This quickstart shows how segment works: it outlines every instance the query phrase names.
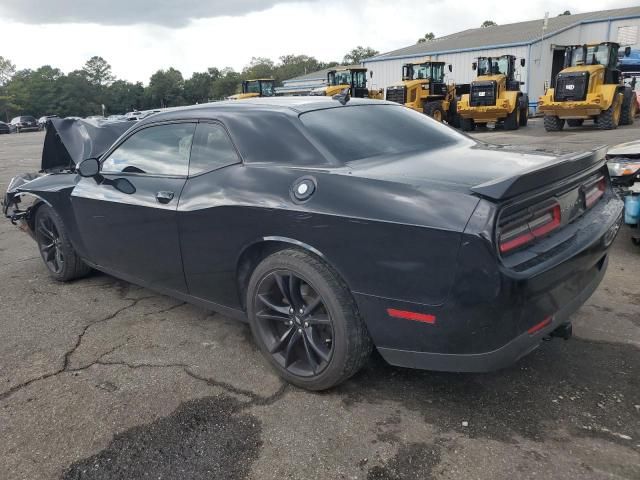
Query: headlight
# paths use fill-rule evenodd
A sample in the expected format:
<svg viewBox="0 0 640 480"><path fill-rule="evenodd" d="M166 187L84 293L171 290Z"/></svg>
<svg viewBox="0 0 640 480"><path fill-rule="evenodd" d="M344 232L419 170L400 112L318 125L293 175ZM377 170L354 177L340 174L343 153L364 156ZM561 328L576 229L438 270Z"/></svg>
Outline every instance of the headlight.
<svg viewBox="0 0 640 480"><path fill-rule="evenodd" d="M615 177L619 177L637 174L640 170L640 162L633 161L629 162L608 162L607 165L609 170L610 176Z"/></svg>

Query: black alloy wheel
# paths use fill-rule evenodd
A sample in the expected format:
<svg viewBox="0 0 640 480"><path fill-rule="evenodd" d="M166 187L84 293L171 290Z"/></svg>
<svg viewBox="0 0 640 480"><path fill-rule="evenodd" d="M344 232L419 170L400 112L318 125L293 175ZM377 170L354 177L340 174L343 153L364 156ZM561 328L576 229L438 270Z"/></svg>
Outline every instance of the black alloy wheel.
<svg viewBox="0 0 640 480"><path fill-rule="evenodd" d="M259 284L255 302L255 315L258 322L257 329L268 351L282 368L297 376L308 377L321 373L329 363L333 352L333 328L330 315L321 296L310 284L298 274L287 270L276 270L265 276Z"/></svg>
<svg viewBox="0 0 640 480"><path fill-rule="evenodd" d="M327 389L339 384L357 373L368 360L373 347L372 341L349 288L336 271L321 258L298 249L284 249L271 254L262 260L253 271L247 287L247 313L252 333L256 343L267 360L282 378L299 387L315 391Z"/></svg>
<svg viewBox="0 0 640 480"><path fill-rule="evenodd" d="M54 274L60 274L64 269L65 256L62 250L61 238L57 228L51 216L42 215L37 218L36 227L36 236L39 249L44 262L48 269Z"/></svg>
<svg viewBox="0 0 640 480"><path fill-rule="evenodd" d="M54 209L47 205L40 205L37 209L33 225L34 235L42 258L48 270L51 277L57 281L64 282L83 277L92 270L77 254L69 239L63 222Z"/></svg>

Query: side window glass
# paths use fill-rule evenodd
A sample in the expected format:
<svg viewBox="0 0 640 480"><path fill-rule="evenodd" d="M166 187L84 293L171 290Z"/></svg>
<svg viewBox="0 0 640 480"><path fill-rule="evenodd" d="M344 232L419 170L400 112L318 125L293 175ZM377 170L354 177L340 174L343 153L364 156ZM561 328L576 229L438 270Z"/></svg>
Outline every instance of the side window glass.
<svg viewBox="0 0 640 480"><path fill-rule="evenodd" d="M182 176L187 174L192 141L196 125L192 123L180 123L155 126L143 129L130 137L115 150L111 154L103 163L101 171L105 173L136 173L156 175Z"/></svg>
<svg viewBox="0 0 640 480"><path fill-rule="evenodd" d="M240 162L240 159L226 131L222 126L217 124L201 123L196 127L196 135L190 161L189 172L190 175L196 175L205 171L209 171Z"/></svg>

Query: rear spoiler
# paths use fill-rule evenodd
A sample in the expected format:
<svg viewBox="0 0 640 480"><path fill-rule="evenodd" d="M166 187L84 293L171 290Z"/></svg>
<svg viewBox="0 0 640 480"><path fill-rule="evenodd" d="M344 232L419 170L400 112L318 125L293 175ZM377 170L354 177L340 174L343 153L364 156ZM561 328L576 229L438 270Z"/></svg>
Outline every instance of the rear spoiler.
<svg viewBox="0 0 640 480"><path fill-rule="evenodd" d="M504 177L477 185L471 188L474 193L493 200L504 200L556 183L560 180L571 177L586 170L592 169L605 164L606 146L600 146L589 152L575 153L560 156L543 165L522 172L516 175Z"/></svg>

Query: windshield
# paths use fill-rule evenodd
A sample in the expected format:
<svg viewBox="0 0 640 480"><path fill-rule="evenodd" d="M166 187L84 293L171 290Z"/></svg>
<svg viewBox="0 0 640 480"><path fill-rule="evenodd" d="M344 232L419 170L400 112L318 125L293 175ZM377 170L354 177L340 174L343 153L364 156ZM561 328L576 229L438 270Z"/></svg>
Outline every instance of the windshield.
<svg viewBox="0 0 640 480"><path fill-rule="evenodd" d="M262 81L264 82L261 82L261 95L267 97L273 96L275 95L273 82L266 81Z"/></svg>
<svg viewBox="0 0 640 480"><path fill-rule="evenodd" d="M436 82L442 82L444 77L444 63L425 63L423 64L414 66L412 80L425 79L429 78L434 80Z"/></svg>
<svg viewBox="0 0 640 480"><path fill-rule="evenodd" d="M329 73L329 83L331 86L342 85L351 85L351 72L347 70L343 71L337 71Z"/></svg>
<svg viewBox="0 0 640 480"><path fill-rule="evenodd" d="M338 160L345 163L367 158L433 150L469 140L464 136L422 114L401 106L387 105L359 105L312 111L301 115L300 119L314 138L318 141Z"/></svg>
<svg viewBox="0 0 640 480"><path fill-rule="evenodd" d="M500 57L496 58L486 57L482 57L478 59L478 76L489 75L494 75L501 74L508 75L509 69L509 57Z"/></svg>
<svg viewBox="0 0 640 480"><path fill-rule="evenodd" d="M259 81L248 81L246 84L246 92L244 93L260 93L260 85Z"/></svg>
<svg viewBox="0 0 640 480"><path fill-rule="evenodd" d="M366 88L366 71L362 70L356 70L358 71L353 71L353 77L354 87L359 88Z"/></svg>
<svg viewBox="0 0 640 480"><path fill-rule="evenodd" d="M607 66L609 63L609 47L605 45L587 46L587 58L586 63L589 65L600 65Z"/></svg>

